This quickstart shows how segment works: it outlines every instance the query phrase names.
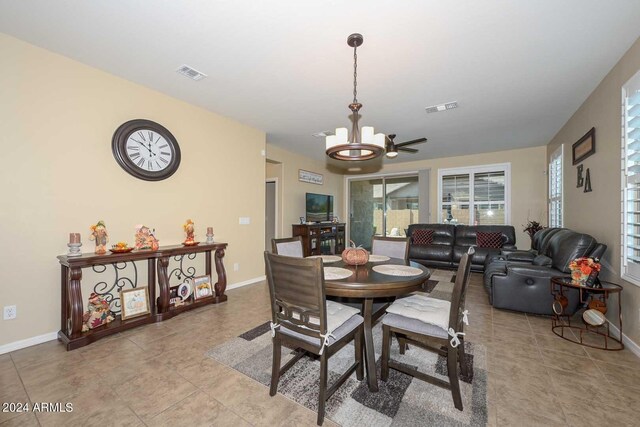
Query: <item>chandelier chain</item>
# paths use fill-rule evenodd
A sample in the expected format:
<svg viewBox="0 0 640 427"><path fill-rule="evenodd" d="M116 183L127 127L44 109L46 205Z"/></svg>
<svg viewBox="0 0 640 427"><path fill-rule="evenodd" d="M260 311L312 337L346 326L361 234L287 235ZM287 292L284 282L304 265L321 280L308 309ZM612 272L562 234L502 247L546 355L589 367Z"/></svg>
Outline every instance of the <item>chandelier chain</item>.
<svg viewBox="0 0 640 427"><path fill-rule="evenodd" d="M354 46L354 74L353 72L354 80L354 84L353 93L354 97L353 102L355 105L358 101L357 100L357 46Z"/></svg>

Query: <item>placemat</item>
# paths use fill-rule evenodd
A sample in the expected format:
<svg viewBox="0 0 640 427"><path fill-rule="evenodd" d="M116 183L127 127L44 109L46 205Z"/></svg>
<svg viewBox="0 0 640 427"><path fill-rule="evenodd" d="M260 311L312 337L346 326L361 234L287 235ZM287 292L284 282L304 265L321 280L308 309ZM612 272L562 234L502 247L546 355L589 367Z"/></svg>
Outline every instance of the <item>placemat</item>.
<svg viewBox="0 0 640 427"><path fill-rule="evenodd" d="M374 266L372 269L377 272L382 274L396 276L416 276L422 274L423 271L420 269L415 267L400 265L390 265L386 265Z"/></svg>
<svg viewBox="0 0 640 427"><path fill-rule="evenodd" d="M335 280L344 279L349 277L354 273L347 269L336 267L324 267L325 280Z"/></svg>
<svg viewBox="0 0 640 427"><path fill-rule="evenodd" d="M369 262L382 262L390 260L390 257L382 255L369 255Z"/></svg>
<svg viewBox="0 0 640 427"><path fill-rule="evenodd" d="M326 263L332 263L337 262L341 260L341 256L331 255L312 255L314 256L309 256L306 258L322 258L323 262Z"/></svg>

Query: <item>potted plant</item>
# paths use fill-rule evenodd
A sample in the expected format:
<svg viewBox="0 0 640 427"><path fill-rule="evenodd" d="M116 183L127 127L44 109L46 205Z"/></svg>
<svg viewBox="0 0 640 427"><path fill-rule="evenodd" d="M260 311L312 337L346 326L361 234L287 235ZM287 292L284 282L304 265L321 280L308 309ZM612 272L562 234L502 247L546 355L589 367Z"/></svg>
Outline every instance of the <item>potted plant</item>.
<svg viewBox="0 0 640 427"><path fill-rule="evenodd" d="M539 222L529 220L524 226L524 227L523 231L527 233L532 241L535 234L537 232L545 228L546 227L542 226Z"/></svg>

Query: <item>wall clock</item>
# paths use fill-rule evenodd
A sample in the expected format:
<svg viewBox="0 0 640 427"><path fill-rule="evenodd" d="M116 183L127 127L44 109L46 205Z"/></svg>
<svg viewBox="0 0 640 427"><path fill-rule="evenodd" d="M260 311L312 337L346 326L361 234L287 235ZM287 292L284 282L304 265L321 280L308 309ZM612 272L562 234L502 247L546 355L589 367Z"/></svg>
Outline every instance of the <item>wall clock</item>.
<svg viewBox="0 0 640 427"><path fill-rule="evenodd" d="M124 123L115 131L112 141L112 150L117 163L127 172L137 178L150 181L157 181L165 179L174 174L179 166L181 158L181 152L177 141L170 131L158 123L149 120L135 119Z"/></svg>

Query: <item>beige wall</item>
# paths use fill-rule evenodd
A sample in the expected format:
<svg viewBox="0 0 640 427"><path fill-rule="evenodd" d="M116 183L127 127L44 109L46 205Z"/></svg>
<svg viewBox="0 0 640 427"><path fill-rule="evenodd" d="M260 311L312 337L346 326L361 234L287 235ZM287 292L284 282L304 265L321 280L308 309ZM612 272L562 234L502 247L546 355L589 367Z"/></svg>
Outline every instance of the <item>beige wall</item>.
<svg viewBox="0 0 640 427"><path fill-rule="evenodd" d="M88 227L100 219L106 221L112 242L123 240L133 243L134 224L143 223L156 228L161 245L178 244L183 238L181 226L188 217L195 221L197 237L203 240L206 226L213 226L216 240L230 243L225 260L230 284L263 276L262 258L264 227L264 190L265 162L261 152L265 147L265 133L4 35L0 34L0 115L2 123L0 142L3 152L3 163L0 169L0 228L4 250L0 262L0 306L17 304L17 320L0 321L0 345L59 330L60 274L56 256L65 252L69 232L81 232L84 252L94 249L88 238ZM132 178L115 163L111 150L111 137L121 123L134 118L147 118L165 125L178 140L182 151L182 163L177 173L165 181L147 182ZM251 225L238 225L239 216L251 217ZM232 265L240 263L240 270L234 273Z"/></svg>
<svg viewBox="0 0 640 427"><path fill-rule="evenodd" d="M282 149L267 143L267 159L280 164L279 166L267 165L268 169L267 177L273 177L268 174L280 174L279 191L281 196L278 208L281 221L279 225L279 237L290 237L292 233L291 225L299 223L299 217L305 217L305 196L306 192L333 195L334 197L334 212L342 222L346 218L343 214L343 186L342 175L331 172L327 170L324 162L314 160ZM313 184L299 181L298 176L299 169L305 170L323 175L324 181L322 185Z"/></svg>
<svg viewBox="0 0 640 427"><path fill-rule="evenodd" d="M521 230L528 219L539 221L546 224L546 150L545 146L530 148L435 159L391 164L387 164L378 173L382 174L431 169L429 194L430 200L431 223L437 222L438 169L477 166L501 163L511 163L511 224L515 227L517 245L521 248L528 249L530 245L530 238ZM407 158L411 155L402 153L401 156Z"/></svg>
<svg viewBox="0 0 640 427"><path fill-rule="evenodd" d="M605 265L604 276L624 286L623 301L624 331L635 343L640 343L640 325L638 307L640 307L640 287L621 280L620 276L621 250L620 226L621 192L620 160L621 152L621 86L640 69L640 39L627 52L548 145L547 152L548 158L560 145L564 146L563 172L564 210L564 226L575 230L593 235L597 240L609 245L603 260ZM593 126L596 130L596 152L583 162L584 169L590 169L592 192L584 193L582 188L576 188L576 167L572 165L571 148L572 144L585 134Z"/></svg>

